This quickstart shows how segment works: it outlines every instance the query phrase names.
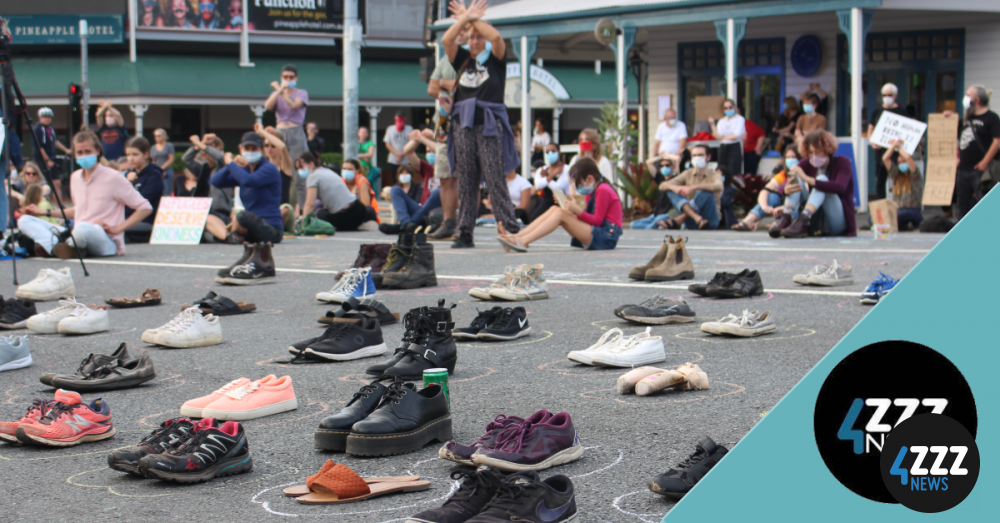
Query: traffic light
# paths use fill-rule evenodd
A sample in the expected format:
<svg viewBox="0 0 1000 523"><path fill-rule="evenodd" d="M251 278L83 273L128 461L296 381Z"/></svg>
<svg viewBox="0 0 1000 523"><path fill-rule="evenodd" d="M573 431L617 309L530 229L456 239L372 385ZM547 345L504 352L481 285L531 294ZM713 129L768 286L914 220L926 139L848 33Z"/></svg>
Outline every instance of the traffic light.
<svg viewBox="0 0 1000 523"><path fill-rule="evenodd" d="M69 98L69 104L71 109L75 109L79 107L82 102L83 90L79 84L75 84L71 83L69 86L69 90L68 94Z"/></svg>

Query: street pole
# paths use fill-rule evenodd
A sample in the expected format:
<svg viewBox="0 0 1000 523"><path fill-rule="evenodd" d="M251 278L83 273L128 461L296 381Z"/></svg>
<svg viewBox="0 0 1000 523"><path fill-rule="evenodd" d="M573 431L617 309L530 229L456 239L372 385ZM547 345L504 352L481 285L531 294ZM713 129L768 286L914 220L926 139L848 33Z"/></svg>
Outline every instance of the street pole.
<svg viewBox="0 0 1000 523"><path fill-rule="evenodd" d="M356 159L358 155L358 140L357 136L359 121L358 92L358 75L360 64L360 47L362 30L358 17L358 0L345 0L344 7L343 65L342 69L343 79L343 122L344 142L343 158L348 159ZM372 136L373 141L378 137Z"/></svg>
<svg viewBox="0 0 1000 523"><path fill-rule="evenodd" d="M137 58L136 49L136 27L137 23L136 2L139 0L128 0L129 33L129 40L130 62L135 63Z"/></svg>
<svg viewBox="0 0 1000 523"><path fill-rule="evenodd" d="M79 30L81 50L81 85L83 90L82 107L82 123L85 128L89 123L89 109L90 93L88 77L88 43L89 31L88 24L86 20L81 19L79 23Z"/></svg>
<svg viewBox="0 0 1000 523"><path fill-rule="evenodd" d="M239 67L254 67L254 63L250 62L249 51L249 37L248 33L249 15L249 1L242 1L242 20L239 46L240 50L240 58Z"/></svg>

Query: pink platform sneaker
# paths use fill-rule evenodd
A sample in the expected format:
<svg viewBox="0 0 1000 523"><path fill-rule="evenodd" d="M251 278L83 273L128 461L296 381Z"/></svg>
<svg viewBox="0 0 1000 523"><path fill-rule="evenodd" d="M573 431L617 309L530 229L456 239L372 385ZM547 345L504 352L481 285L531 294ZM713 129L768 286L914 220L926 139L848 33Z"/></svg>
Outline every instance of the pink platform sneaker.
<svg viewBox="0 0 1000 523"><path fill-rule="evenodd" d="M236 420L241 421L259 418L291 410L297 409L297 402L290 375L279 378L270 375L260 380L249 383L224 393L221 397L204 408L202 416L215 418L221 420Z"/></svg>
<svg viewBox="0 0 1000 523"><path fill-rule="evenodd" d="M232 381L208 395L193 399L188 401L183 404L180 410L181 415L193 418L203 418L203 409L213 402L219 399L227 392L243 386L251 382L248 378L242 377Z"/></svg>

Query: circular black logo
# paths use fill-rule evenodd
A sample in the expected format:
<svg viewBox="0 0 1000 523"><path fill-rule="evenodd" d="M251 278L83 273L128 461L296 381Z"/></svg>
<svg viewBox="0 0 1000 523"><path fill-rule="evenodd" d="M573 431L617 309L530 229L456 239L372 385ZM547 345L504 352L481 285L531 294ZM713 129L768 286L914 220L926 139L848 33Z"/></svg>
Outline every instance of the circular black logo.
<svg viewBox="0 0 1000 523"><path fill-rule="evenodd" d="M881 477L888 490L897 501L913 510L926 513L943 512L961 503L971 492L978 478L980 466L980 458L975 439L963 425L946 415L923 414L905 420L892 431L882 451L880 461Z"/></svg>
<svg viewBox="0 0 1000 523"><path fill-rule="evenodd" d="M883 503L897 503L883 482L880 473L880 457L888 436L895 426L914 416L927 413L947 415L961 424L974 436L977 429L977 414L972 391L959 370L945 357L929 347L908 341L886 341L869 345L850 354L837 365L826 379L818 395L814 415L814 431L819 452L829 470L845 486L860 496Z"/></svg>

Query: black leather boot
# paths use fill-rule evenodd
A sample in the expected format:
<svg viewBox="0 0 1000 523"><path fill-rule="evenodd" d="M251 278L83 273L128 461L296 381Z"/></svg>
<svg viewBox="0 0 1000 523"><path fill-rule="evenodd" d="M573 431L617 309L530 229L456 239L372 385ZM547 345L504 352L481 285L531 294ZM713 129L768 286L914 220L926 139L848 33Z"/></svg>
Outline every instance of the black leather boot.
<svg viewBox="0 0 1000 523"><path fill-rule="evenodd" d="M400 346L396 348L393 357L386 361L366 367L366 374L377 376L382 376L387 368L391 367L397 363L402 359L404 351L414 342L417 331L418 320L422 315L426 313L426 307L420 308L412 309L403 316L404 334Z"/></svg>
<svg viewBox="0 0 1000 523"><path fill-rule="evenodd" d="M382 288L409 289L424 287L437 286L435 267L433 245L426 242L426 234L415 234L415 243L410 257L402 268L394 272L383 273Z"/></svg>
<svg viewBox="0 0 1000 523"><path fill-rule="evenodd" d="M404 380L422 380L424 370L436 368L446 368L449 374L453 373L457 359L457 349L452 333L454 326L451 311L455 306L444 308L444 300L439 300L439 307L425 308L426 312L419 317L412 343L402 351L399 361L384 370L384 374L397 376Z"/></svg>
<svg viewBox="0 0 1000 523"><path fill-rule="evenodd" d="M346 444L346 453L359 456L384 456L397 455L416 451L432 441L447 442L452 438L452 423L448 403L443 390L437 383L416 391L399 381L391 384L385 392L379 407L366 418L354 424Z"/></svg>
<svg viewBox="0 0 1000 523"><path fill-rule="evenodd" d="M391 248L387 260L379 273L372 273L372 277L377 289L383 288L383 278L387 274L399 271L408 261L412 253L414 242L414 234L410 233L404 233L399 235L397 242Z"/></svg>
<svg viewBox="0 0 1000 523"><path fill-rule="evenodd" d="M222 279L228 277L232 269L245 263L253 257L255 248L255 244L244 242L244 252L237 262L226 268L218 270L216 279L214 280L218 283L222 283Z"/></svg>
<svg viewBox="0 0 1000 523"><path fill-rule="evenodd" d="M315 448L338 451L344 451L346 447L346 441L354 424L366 418L378 407L386 391L395 379L389 376L379 378L364 386L357 392L346 406L337 414L324 418L315 434ZM404 386L413 389L413 384L407 382Z"/></svg>

